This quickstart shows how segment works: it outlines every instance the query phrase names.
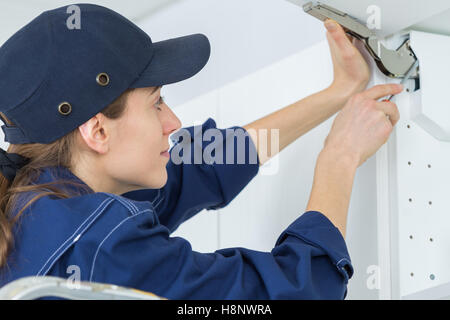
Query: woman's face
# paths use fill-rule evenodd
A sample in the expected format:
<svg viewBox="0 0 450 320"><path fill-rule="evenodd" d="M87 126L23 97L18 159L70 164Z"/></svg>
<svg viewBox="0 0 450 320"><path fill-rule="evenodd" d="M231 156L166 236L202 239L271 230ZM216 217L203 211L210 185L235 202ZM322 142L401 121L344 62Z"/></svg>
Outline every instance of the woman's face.
<svg viewBox="0 0 450 320"><path fill-rule="evenodd" d="M119 119L109 119L103 116L100 121L99 126L103 123L103 132L92 127L91 137L97 131L97 138L93 137L95 143L84 137L88 145L97 149L94 164L88 168L84 167L84 172L89 170L90 174L84 173L76 174L97 192L108 192L118 194L122 194L129 191L146 188L154 189L163 187L167 181L166 165L170 159L165 151L169 149L169 135L181 127L181 122L166 104L160 98L161 88L153 87L139 88L129 93L124 114ZM99 173L95 176L93 168Z"/></svg>

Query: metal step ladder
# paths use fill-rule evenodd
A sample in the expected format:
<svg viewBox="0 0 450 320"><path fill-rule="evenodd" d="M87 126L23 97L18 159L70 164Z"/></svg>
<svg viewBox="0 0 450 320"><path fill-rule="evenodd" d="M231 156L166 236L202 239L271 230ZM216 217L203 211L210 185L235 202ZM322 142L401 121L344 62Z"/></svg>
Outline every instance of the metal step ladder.
<svg viewBox="0 0 450 320"><path fill-rule="evenodd" d="M0 300L32 300L47 297L55 297L73 300L167 300L152 293L130 288L123 287L115 285L83 281L75 282L68 281L68 279L49 276L31 276L15 280L0 288Z"/></svg>

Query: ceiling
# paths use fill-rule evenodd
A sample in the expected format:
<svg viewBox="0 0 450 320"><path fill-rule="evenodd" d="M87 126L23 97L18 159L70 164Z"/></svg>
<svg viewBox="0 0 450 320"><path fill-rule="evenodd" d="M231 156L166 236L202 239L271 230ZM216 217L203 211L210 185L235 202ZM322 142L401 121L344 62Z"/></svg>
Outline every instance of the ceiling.
<svg viewBox="0 0 450 320"><path fill-rule="evenodd" d="M446 35L450 35L450 10L446 10L429 18L424 20L421 22L414 25L413 28L415 30Z"/></svg>

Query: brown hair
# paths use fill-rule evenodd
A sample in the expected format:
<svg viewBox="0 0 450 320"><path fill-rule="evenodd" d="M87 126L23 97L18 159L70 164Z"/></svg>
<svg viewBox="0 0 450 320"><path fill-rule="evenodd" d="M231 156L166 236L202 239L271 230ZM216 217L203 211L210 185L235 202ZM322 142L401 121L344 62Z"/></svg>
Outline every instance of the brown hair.
<svg viewBox="0 0 450 320"><path fill-rule="evenodd" d="M75 181L65 180L58 180L43 184L35 184L34 182L45 167L61 166L70 169L72 168L72 158L77 139L79 139L78 128L50 144L41 144L37 143L25 144L10 144L7 151L10 153L16 153L31 160L17 172L12 183L5 178L0 171L0 268L6 266L8 256L14 246L14 241L13 228L26 208L42 197L51 195L61 198L67 198L85 193L92 193L92 189ZM128 94L135 89L128 89L112 103L100 112L108 118L113 119L120 118L126 109L126 103ZM18 197L21 193L33 191L33 196L22 208L17 214L13 214ZM82 188L71 188L71 190L55 187L55 184L63 184L74 185ZM13 124L1 112L0 114L8 124Z"/></svg>

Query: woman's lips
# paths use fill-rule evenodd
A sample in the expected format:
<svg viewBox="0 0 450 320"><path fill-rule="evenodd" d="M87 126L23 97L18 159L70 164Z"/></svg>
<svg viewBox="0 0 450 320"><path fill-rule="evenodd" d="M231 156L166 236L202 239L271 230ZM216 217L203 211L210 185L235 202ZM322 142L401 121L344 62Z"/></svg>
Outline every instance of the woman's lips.
<svg viewBox="0 0 450 320"><path fill-rule="evenodd" d="M169 152L167 151L163 151L165 152L161 152L161 155L169 158L170 156Z"/></svg>

